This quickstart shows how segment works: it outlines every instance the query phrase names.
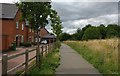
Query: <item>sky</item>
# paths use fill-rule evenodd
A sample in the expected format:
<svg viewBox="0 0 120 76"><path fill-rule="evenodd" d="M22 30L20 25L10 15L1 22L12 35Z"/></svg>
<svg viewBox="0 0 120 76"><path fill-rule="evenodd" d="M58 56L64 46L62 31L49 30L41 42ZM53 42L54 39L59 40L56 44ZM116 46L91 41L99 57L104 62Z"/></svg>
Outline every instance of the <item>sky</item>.
<svg viewBox="0 0 120 76"><path fill-rule="evenodd" d="M104 25L113 24L118 24L118 1L120 0L51 0L53 1L52 3L53 9L57 10L57 11L61 18L62 24L64 28L62 29L64 33L65 32L71 34L75 33L78 28L82 28L86 26L87 24L91 24L95 26L99 26L101 24L106 24ZM1 1L0 0L0 4L1 2L3 3L11 3L17 0L3 0ZM45 27L51 32L51 27L49 26Z"/></svg>

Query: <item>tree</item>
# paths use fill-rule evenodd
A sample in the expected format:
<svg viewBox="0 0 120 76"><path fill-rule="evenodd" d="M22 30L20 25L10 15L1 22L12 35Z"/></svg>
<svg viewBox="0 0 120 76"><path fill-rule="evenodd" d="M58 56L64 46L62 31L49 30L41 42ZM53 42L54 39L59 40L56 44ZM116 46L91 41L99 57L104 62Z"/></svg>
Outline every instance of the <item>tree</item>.
<svg viewBox="0 0 120 76"><path fill-rule="evenodd" d="M77 30L76 36L77 40L81 40L83 36L84 32L79 28Z"/></svg>
<svg viewBox="0 0 120 76"><path fill-rule="evenodd" d="M67 33L62 33L60 37L60 40L63 41L70 40L71 39L71 35Z"/></svg>
<svg viewBox="0 0 120 76"><path fill-rule="evenodd" d="M87 28L85 32L84 33L84 34L82 38L83 40L94 39L99 39L101 36L100 30L96 27L92 27L94 26Z"/></svg>
<svg viewBox="0 0 120 76"><path fill-rule="evenodd" d="M101 36L102 37L100 38L105 39L107 34L106 31L107 31L105 25L101 24L99 25L101 26L96 27L100 30Z"/></svg>
<svg viewBox="0 0 120 76"><path fill-rule="evenodd" d="M32 25L28 27L31 27L36 31L37 35L37 44L38 46L37 51L36 55L37 53L37 60L36 58L37 64L39 67L40 67L39 63L40 65L39 61L40 61L39 57L42 57L38 54L40 54L39 51L39 34L38 34L40 30L40 28L44 27L48 24L48 20L47 19L51 11L50 7L51 9L51 3L49 2L36 2L33 0L32 1L34 2L22 2L16 3L19 8L19 9L22 13L22 18L20 19L24 20L29 21L29 25ZM27 0L23 0L25 1Z"/></svg>
<svg viewBox="0 0 120 76"><path fill-rule="evenodd" d="M55 10L51 9L51 13L50 18L51 16L50 21L51 19L51 24L53 32L57 37L57 39L58 41L62 32L62 28L63 28L61 23L62 23L60 20L60 16L58 16L57 12Z"/></svg>
<svg viewBox="0 0 120 76"><path fill-rule="evenodd" d="M115 24L109 24L106 29L107 31L107 37L109 38L117 36L118 38L120 35L120 26L119 26Z"/></svg>
<svg viewBox="0 0 120 76"><path fill-rule="evenodd" d="M87 28L91 27L91 24L86 25L83 29L82 27L82 31L86 31Z"/></svg>

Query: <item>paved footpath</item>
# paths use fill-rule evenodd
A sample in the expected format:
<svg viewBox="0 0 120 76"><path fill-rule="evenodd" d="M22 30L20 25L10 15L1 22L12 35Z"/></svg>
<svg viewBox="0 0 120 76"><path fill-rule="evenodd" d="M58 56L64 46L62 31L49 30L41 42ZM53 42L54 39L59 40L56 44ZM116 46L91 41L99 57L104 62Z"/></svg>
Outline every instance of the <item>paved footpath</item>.
<svg viewBox="0 0 120 76"><path fill-rule="evenodd" d="M67 45L66 44L62 44L61 49L60 47L60 52L61 58L60 65L56 70L56 74L94 74L94 76L101 76L99 72L96 70L98 69L96 69L89 63L83 58L82 57L82 56L72 49Z"/></svg>

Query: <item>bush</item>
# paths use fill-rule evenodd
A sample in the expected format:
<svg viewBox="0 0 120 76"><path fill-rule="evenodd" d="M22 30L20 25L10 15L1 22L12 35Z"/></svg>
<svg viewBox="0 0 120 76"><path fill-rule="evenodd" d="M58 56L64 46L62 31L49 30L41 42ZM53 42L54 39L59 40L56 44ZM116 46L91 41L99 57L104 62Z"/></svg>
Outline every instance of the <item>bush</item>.
<svg viewBox="0 0 120 76"><path fill-rule="evenodd" d="M25 46L25 44L26 43L22 42L21 41L20 46Z"/></svg>
<svg viewBox="0 0 120 76"><path fill-rule="evenodd" d="M30 47L31 45L31 43L30 42L26 42L24 46L26 47Z"/></svg>
<svg viewBox="0 0 120 76"><path fill-rule="evenodd" d="M31 46L31 43L29 42L25 42L27 43L23 42L19 44L21 45L19 46L23 46L27 47Z"/></svg>
<svg viewBox="0 0 120 76"><path fill-rule="evenodd" d="M37 43L36 42L32 42L33 45L37 45Z"/></svg>
<svg viewBox="0 0 120 76"><path fill-rule="evenodd" d="M60 41L56 41L55 44L55 49L60 48L61 44L61 42Z"/></svg>
<svg viewBox="0 0 120 76"><path fill-rule="evenodd" d="M10 50L16 50L16 43L12 43L10 47Z"/></svg>

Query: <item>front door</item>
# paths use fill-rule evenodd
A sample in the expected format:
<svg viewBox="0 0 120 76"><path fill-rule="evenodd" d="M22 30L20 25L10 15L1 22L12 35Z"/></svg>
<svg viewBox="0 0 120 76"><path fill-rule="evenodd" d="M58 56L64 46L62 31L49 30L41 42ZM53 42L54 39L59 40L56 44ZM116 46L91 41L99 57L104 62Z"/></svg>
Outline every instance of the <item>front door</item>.
<svg viewBox="0 0 120 76"><path fill-rule="evenodd" d="M18 41L18 36L16 36L16 45L17 47L19 42Z"/></svg>

